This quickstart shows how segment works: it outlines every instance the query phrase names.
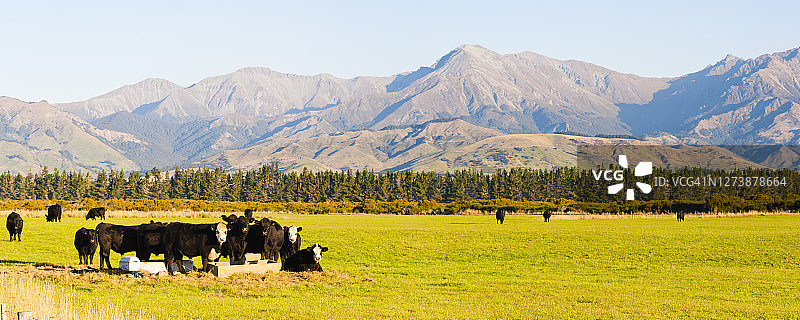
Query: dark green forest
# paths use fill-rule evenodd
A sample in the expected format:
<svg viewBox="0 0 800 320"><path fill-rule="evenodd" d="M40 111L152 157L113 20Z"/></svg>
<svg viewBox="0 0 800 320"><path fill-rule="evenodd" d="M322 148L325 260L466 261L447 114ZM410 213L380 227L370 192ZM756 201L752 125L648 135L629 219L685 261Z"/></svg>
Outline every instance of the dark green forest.
<svg viewBox="0 0 800 320"><path fill-rule="evenodd" d="M404 171L380 173L369 171L318 171L282 172L275 163L250 171L227 172L222 168L176 169L166 173L154 168L146 172L100 171L94 174L44 169L39 173L13 174L8 172L0 174L0 198L12 200L30 199L76 201L89 198L97 201L115 199L148 199L155 200L182 199L231 202L282 203L300 202L305 203L381 203L390 202L463 203L467 201L504 199L513 202L546 202L554 205L569 203L572 209L590 212L616 212L632 210L665 211L684 211L717 210L726 211L791 209L800 194L800 174L793 170L750 169L729 171L712 171L696 168L673 170L655 168L652 175L637 179L630 171L624 171L625 188L636 188L634 182L639 181L654 185L652 193L644 194L637 190L636 201L624 201L624 190L615 196L607 194L607 186L618 181L596 180L592 171L566 167L549 170L517 169L496 171L488 175L480 171L465 170L446 173ZM707 186L672 185L677 177L694 177L688 183L701 183ZM657 178L668 183L657 186ZM709 181L717 182L717 186L708 186Z"/></svg>

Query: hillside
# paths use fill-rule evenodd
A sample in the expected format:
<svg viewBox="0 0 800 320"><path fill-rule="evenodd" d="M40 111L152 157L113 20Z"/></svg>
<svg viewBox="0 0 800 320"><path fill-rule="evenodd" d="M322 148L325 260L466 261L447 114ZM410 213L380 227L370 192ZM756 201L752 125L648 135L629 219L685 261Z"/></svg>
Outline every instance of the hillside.
<svg viewBox="0 0 800 320"><path fill-rule="evenodd" d="M107 145L107 141L138 141L135 137L117 132L98 129L71 114L60 111L46 102L28 103L6 97L0 97L0 146L3 151L0 157L0 171L23 172L38 172L43 165L53 169L88 172L98 170L135 170L139 168L135 163L113 148Z"/></svg>

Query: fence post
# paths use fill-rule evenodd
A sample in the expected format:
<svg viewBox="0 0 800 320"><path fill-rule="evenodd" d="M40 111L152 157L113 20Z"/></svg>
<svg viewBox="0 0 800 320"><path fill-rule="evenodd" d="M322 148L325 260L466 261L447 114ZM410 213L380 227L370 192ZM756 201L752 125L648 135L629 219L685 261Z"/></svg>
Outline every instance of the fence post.
<svg viewBox="0 0 800 320"><path fill-rule="evenodd" d="M0 304L0 320L7 320L7 316L6 318L7 313L7 309L6 304L2 303L4 304Z"/></svg>

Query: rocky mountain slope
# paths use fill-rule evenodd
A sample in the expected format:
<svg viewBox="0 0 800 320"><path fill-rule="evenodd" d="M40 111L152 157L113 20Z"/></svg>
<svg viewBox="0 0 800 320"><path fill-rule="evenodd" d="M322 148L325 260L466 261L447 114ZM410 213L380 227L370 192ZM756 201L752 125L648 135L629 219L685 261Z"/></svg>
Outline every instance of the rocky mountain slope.
<svg viewBox="0 0 800 320"><path fill-rule="evenodd" d="M69 122L103 147L95 148L116 167L166 168L178 165L215 165L243 169L273 159L286 168L368 168L377 170L479 168L486 169L515 166L542 167L567 163L569 157L537 147L554 145L554 139L524 135L560 132L615 135L638 135L656 143L745 144L797 144L800 140L800 48L748 59L729 56L701 71L676 78L648 78L614 71L580 61L555 59L528 52L502 55L477 45L462 45L435 61L431 66L387 77L359 77L344 80L325 74L305 76L282 73L265 68L245 68L229 74L204 79L186 89L166 80L148 79L89 100L55 105L63 111L64 127ZM1 139L8 149L26 156L26 164L7 162L10 167L30 168L45 162L65 168L95 168L94 164L64 160L66 156L42 152L35 139L19 139L34 132L19 132L5 117L1 124L7 137ZM769 150L748 151L756 160L772 165L798 163L794 150L774 149L779 155L764 154ZM65 143L64 151L75 154L73 146Z"/></svg>
<svg viewBox="0 0 800 320"><path fill-rule="evenodd" d="M136 170L140 167L117 150L109 146L108 142L138 141L134 136L113 131L99 129L85 122L72 114L60 111L46 102L29 103L6 97L0 97L0 160L0 171L25 172L37 172L44 166L54 169L90 172L98 170Z"/></svg>

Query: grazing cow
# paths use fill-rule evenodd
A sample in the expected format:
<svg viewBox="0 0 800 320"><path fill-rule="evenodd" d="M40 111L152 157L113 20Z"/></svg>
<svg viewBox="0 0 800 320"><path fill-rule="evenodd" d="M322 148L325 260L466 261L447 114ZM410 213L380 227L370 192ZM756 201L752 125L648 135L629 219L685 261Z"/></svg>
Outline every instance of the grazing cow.
<svg viewBox="0 0 800 320"><path fill-rule="evenodd" d="M678 212L677 215L677 220L680 221L684 221L685 215L685 213L683 212Z"/></svg>
<svg viewBox="0 0 800 320"><path fill-rule="evenodd" d="M512 207L502 207L497 209L496 213L496 217L497 223L501 224L505 223L504 222L505 217L508 212L511 212L515 209Z"/></svg>
<svg viewBox="0 0 800 320"><path fill-rule="evenodd" d="M108 269L112 268L109 259L111 249L118 253L123 254L137 250L137 239L139 226L127 226L104 223L99 223L96 228L96 235L100 250L100 267L102 270L104 261Z"/></svg>
<svg viewBox="0 0 800 320"><path fill-rule="evenodd" d="M280 250L280 257L282 262L285 262L289 257L295 253L300 250L302 240L299 232L302 231L302 227L289 226L291 227L284 227L284 240L283 245Z"/></svg>
<svg viewBox="0 0 800 320"><path fill-rule="evenodd" d="M281 270L284 271L296 272L311 271L323 271L323 270L319 263L322 257L322 252L328 251L328 247L322 247L318 244L314 244L313 246L300 250L288 258L283 264Z"/></svg>
<svg viewBox="0 0 800 320"><path fill-rule="evenodd" d="M263 229L264 241L264 251L267 260L271 260L277 262L280 256L280 251L283 246L284 240L284 230L278 222L264 218L260 222Z"/></svg>
<svg viewBox="0 0 800 320"><path fill-rule="evenodd" d="M105 216L106 210L104 207L99 207L97 208L93 208L89 210L86 216L86 220L90 219L95 220L96 218L100 218L101 220L105 220Z"/></svg>
<svg viewBox="0 0 800 320"><path fill-rule="evenodd" d="M544 222L549 222L550 219L554 210L548 208L543 211L543 214Z"/></svg>
<svg viewBox="0 0 800 320"><path fill-rule="evenodd" d="M10 242L15 240L21 241L21 234L23 227L23 220L19 214L15 212L13 212L7 216L7 229L10 235Z"/></svg>
<svg viewBox="0 0 800 320"><path fill-rule="evenodd" d="M61 205L56 204L48 207L48 212L46 217L46 221L49 222L56 222L56 221L60 222L62 214L62 209Z"/></svg>
<svg viewBox="0 0 800 320"><path fill-rule="evenodd" d="M151 254L156 255L164 254L164 245L163 235L167 225L168 224L159 222L157 223L151 220L150 223L138 225L136 257L142 261L149 261Z"/></svg>
<svg viewBox="0 0 800 320"><path fill-rule="evenodd" d="M225 240L223 251L229 255L231 262L239 262L243 263L245 260L245 253L247 245L247 238L250 225L249 226L250 220L245 216L236 217L236 216L232 214L229 216L222 216L222 219L227 222L227 226L228 232L226 242Z"/></svg>
<svg viewBox="0 0 800 320"><path fill-rule="evenodd" d="M79 264L93 264L93 257L97 248L96 235L96 230L92 229L82 228L76 232L74 240L74 244L79 254Z"/></svg>
<svg viewBox="0 0 800 320"><path fill-rule="evenodd" d="M204 271L209 271L209 261L217 258L221 249L221 244L225 242L227 237L227 228L225 223L221 222L214 224L193 224L174 222L167 225L164 235L164 249L165 263L169 274L173 274L173 264L177 259L180 272L185 274L186 270L181 262L184 256L189 257L201 256Z"/></svg>

